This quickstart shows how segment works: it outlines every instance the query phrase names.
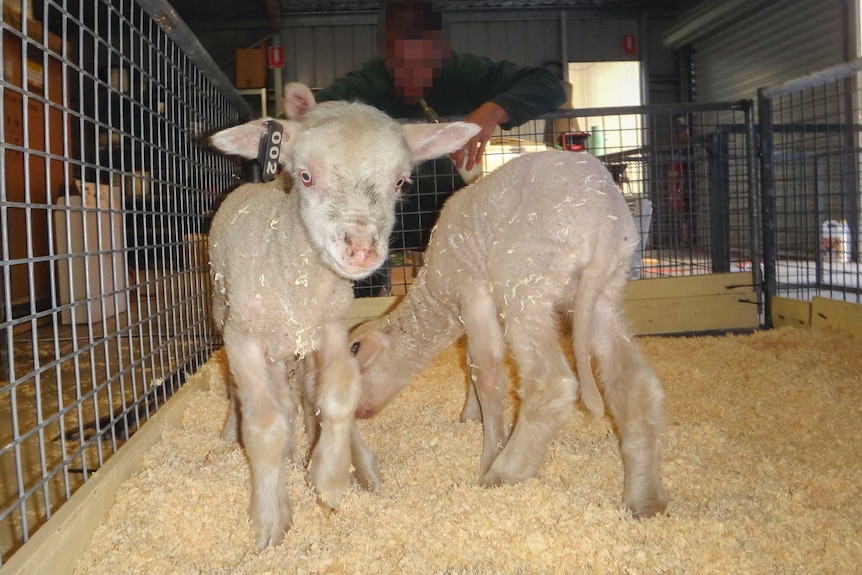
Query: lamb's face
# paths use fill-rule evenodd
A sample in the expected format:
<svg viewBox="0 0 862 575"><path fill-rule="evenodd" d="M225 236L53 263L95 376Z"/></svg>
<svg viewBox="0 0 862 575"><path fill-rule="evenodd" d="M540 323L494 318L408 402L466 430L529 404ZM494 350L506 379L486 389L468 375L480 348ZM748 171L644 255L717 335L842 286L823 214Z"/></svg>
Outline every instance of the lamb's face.
<svg viewBox="0 0 862 575"><path fill-rule="evenodd" d="M399 129L370 127L345 142L344 127L331 124L311 129L297 136L296 149L291 168L294 192L301 194L301 215L308 234L324 263L340 275L352 279L365 278L382 265L387 257L389 237L394 226L396 205L410 176L411 166L410 155Z"/></svg>
<svg viewBox="0 0 862 575"><path fill-rule="evenodd" d="M388 241L394 224L396 203L415 163L457 150L481 129L477 125L460 122L437 124L409 124L403 126L379 110L361 103L328 102L316 106L312 92L305 86L290 83L285 90L285 112L289 120L260 119L218 132L210 138L211 145L222 152L259 160L262 139L275 137L270 132L271 122L278 121L283 129L280 145L267 147L265 173L275 172L277 164L294 180L291 192L300 195L300 214L305 229L322 262L344 277L357 280L366 277L383 264L388 253Z"/></svg>
<svg viewBox="0 0 862 575"><path fill-rule="evenodd" d="M390 337L385 328L386 324L385 317L361 324L352 330L349 339L351 352L359 361L361 377L360 397L355 414L357 418L369 418L375 415L408 384L409 380L400 375L391 357L393 350Z"/></svg>

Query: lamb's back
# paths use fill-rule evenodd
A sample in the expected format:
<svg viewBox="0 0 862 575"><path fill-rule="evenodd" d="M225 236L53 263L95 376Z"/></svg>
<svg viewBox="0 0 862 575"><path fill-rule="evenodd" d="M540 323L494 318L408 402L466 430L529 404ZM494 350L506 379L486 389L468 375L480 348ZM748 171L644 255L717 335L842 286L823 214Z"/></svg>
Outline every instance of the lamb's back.
<svg viewBox="0 0 862 575"><path fill-rule="evenodd" d="M457 274L465 284L483 281L494 287L540 289L555 299L569 289L575 271L583 268L598 249L607 260L628 262L637 239L636 229L625 201L610 174L598 159L586 154L550 150L518 157L454 195L448 200L441 214L428 255L429 267L448 270L436 275ZM446 289L453 289L453 280L449 278Z"/></svg>

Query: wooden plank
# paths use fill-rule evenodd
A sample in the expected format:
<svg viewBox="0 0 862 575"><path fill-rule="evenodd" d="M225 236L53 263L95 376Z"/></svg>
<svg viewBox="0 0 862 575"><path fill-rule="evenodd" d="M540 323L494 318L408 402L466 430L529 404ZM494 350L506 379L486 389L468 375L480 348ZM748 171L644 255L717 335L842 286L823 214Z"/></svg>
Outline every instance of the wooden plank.
<svg viewBox="0 0 862 575"><path fill-rule="evenodd" d="M862 338L862 305L848 302L819 297L814 297L811 304L811 327L826 326L843 331L855 337Z"/></svg>
<svg viewBox="0 0 862 575"><path fill-rule="evenodd" d="M759 327L759 319L756 305L743 300L736 294L724 294L722 295L706 295L644 299L629 299L624 301L624 314L632 333L638 335L730 330L753 329ZM751 301L755 301L751 292Z"/></svg>
<svg viewBox="0 0 862 575"><path fill-rule="evenodd" d="M83 552L87 549L94 534L100 523L106 519L115 501L118 489L130 477L142 469L144 455L149 448L160 442L166 427L177 428L181 426L184 410L194 391L209 387L211 371L204 364L171 398L148 422L144 425L85 483L58 510L0 569L0 574L41 575L47 572L54 574L72 574Z"/></svg>
<svg viewBox="0 0 862 575"><path fill-rule="evenodd" d="M750 273L724 273L674 278L646 279L627 282L624 292L624 302L625 316L633 333L638 335L748 329L760 328L756 294L753 288Z"/></svg>
<svg viewBox="0 0 862 575"><path fill-rule="evenodd" d="M348 329L363 321L384 315L389 309L393 307L401 300L403 296L392 296L388 297L384 297L364 298L354 299L344 317Z"/></svg>
<svg viewBox="0 0 862 575"><path fill-rule="evenodd" d="M680 333L694 331L710 331L730 329L752 329L760 327L755 293L751 286L743 284L750 276L743 273L630 281L624 290L624 305L626 318L634 334ZM399 301L399 297L367 298L355 300L344 318L350 328L363 320L382 315Z"/></svg>
<svg viewBox="0 0 862 575"><path fill-rule="evenodd" d="M775 297L772 301L772 322L774 327L794 326L801 327L810 327L811 323L811 304L806 301L780 297Z"/></svg>
<svg viewBox="0 0 862 575"><path fill-rule="evenodd" d="M624 299L649 299L703 295L737 294L741 296L754 295L750 273L745 273L726 273L670 278L644 279L629 281L626 285L624 291Z"/></svg>

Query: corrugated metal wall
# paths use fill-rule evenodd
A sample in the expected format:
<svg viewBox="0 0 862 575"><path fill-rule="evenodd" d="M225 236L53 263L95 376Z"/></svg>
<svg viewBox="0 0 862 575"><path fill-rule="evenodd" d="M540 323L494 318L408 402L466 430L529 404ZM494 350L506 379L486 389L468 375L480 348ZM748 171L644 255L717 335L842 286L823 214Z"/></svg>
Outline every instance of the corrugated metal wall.
<svg viewBox="0 0 862 575"><path fill-rule="evenodd" d="M455 50L509 60L521 65L540 66L548 62L575 61L599 61L647 58L647 70L654 71L656 90L678 94L678 65L675 53L661 47L657 40L662 21L647 21L634 12L629 15L579 17L556 10L515 10L487 12L458 12L450 15L452 42ZM376 53L375 44L376 16L372 14L349 14L296 16L284 21L281 38L285 51L284 79L296 80L314 87L322 87L347 72L358 68ZM623 37L629 35L639 38L639 50L633 54L624 54ZM224 44L227 31L197 32L206 46L219 34ZM565 23L566 49L563 51L563 18ZM677 100L663 95L661 101Z"/></svg>
<svg viewBox="0 0 862 575"><path fill-rule="evenodd" d="M453 50L487 56L495 60L508 60L520 65L540 65L550 61L561 62L561 33L559 12L555 11L524 13L517 12L501 14L492 21L485 15L458 15L450 17Z"/></svg>
<svg viewBox="0 0 862 575"><path fill-rule="evenodd" d="M849 16L851 2L844 0L781 0L693 44L694 51L697 99L702 102L729 101L744 98L755 98L758 88L772 85L843 62L854 57L847 54L852 20Z"/></svg>
<svg viewBox="0 0 862 575"><path fill-rule="evenodd" d="M332 81L350 71L357 69L376 52L376 33L377 17L372 14L362 14L348 15L341 14L329 16L298 16L284 22L281 37L285 55L284 81L300 81L314 88L325 87Z"/></svg>

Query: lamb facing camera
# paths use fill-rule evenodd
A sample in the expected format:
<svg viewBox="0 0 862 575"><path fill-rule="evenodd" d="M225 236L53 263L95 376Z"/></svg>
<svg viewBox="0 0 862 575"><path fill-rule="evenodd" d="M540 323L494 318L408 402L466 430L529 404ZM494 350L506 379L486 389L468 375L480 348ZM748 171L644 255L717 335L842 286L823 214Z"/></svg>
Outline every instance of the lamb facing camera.
<svg viewBox="0 0 862 575"><path fill-rule="evenodd" d="M285 120L261 119L219 132L210 137L211 145L224 153L258 159L261 141L269 131L269 122L278 122L282 133L275 159L282 173L271 182L242 185L225 198L212 222L209 238L214 320L223 337L232 381L231 408L222 436L242 441L253 476L250 515L258 548L279 544L293 517L285 483L285 460L294 453L293 425L299 392L305 405L306 426L312 445L308 474L324 512L336 509L350 484L352 462L356 480L373 489L380 483L375 459L356 433L353 416L358 398L358 367L347 349L342 317L352 299L352 279L367 277L384 262L399 198L414 163L457 150L479 130L477 125L463 123L403 125L362 103L330 102L317 106L309 88L294 83L285 86Z"/></svg>

